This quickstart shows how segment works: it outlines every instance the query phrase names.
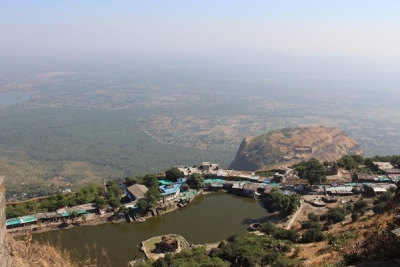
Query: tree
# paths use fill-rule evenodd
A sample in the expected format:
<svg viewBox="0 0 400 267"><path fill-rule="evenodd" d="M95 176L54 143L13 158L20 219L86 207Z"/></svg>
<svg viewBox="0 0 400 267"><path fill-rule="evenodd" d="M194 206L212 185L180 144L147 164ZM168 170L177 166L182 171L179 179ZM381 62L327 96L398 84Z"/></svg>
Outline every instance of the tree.
<svg viewBox="0 0 400 267"><path fill-rule="evenodd" d="M143 184L143 177L137 176L135 177L126 177L125 180L125 185L128 187L135 184Z"/></svg>
<svg viewBox="0 0 400 267"><path fill-rule="evenodd" d="M166 179L168 179L174 182L176 182L178 178L182 178L184 176L183 172L180 171L177 167L173 167L165 172Z"/></svg>
<svg viewBox="0 0 400 267"><path fill-rule="evenodd" d="M95 202L99 210L100 208L100 210L106 208L108 205L105 199L103 198L98 197L98 198L95 199Z"/></svg>
<svg viewBox="0 0 400 267"><path fill-rule="evenodd" d="M307 243L315 242L319 242L324 240L326 238L321 230L322 229L316 228L309 228L303 235L303 241Z"/></svg>
<svg viewBox="0 0 400 267"><path fill-rule="evenodd" d="M364 160L364 158L360 155L351 155L351 156L357 164L363 164Z"/></svg>
<svg viewBox="0 0 400 267"><path fill-rule="evenodd" d="M300 205L300 195L296 194L294 194L290 196L283 195L281 191L277 188L273 188L269 194L265 197L264 202L264 207L270 212L280 211L284 215L288 215L294 213Z"/></svg>
<svg viewBox="0 0 400 267"><path fill-rule="evenodd" d="M337 162L339 166L344 167L348 170L354 169L358 167L358 162L357 164L356 160L359 161L363 162L363 159L355 158L353 156L345 155L341 157Z"/></svg>
<svg viewBox="0 0 400 267"><path fill-rule="evenodd" d="M120 205L119 207L119 211L125 213L129 212L128 211L128 208L124 205Z"/></svg>
<svg viewBox="0 0 400 267"><path fill-rule="evenodd" d="M354 210L363 210L368 207L368 202L364 200L359 200L355 202L354 205Z"/></svg>
<svg viewBox="0 0 400 267"><path fill-rule="evenodd" d="M146 198L148 198L150 196L154 197L156 200L157 201L161 199L161 194L159 188L160 187L150 187L148 191L145 194Z"/></svg>
<svg viewBox="0 0 400 267"><path fill-rule="evenodd" d="M137 203L138 208L142 211L145 212L150 208L149 204L146 199L142 198L144 199L139 199Z"/></svg>
<svg viewBox="0 0 400 267"><path fill-rule="evenodd" d="M333 222L333 223L337 223L343 221L345 219L346 211L344 208L332 208L334 209L330 209L327 213L327 219Z"/></svg>
<svg viewBox="0 0 400 267"><path fill-rule="evenodd" d="M312 185L321 183L326 181L326 171L323 164L318 161L317 159L313 158L309 159L311 160L294 165L295 168L300 178L305 179L307 179L310 184Z"/></svg>
<svg viewBox="0 0 400 267"><path fill-rule="evenodd" d="M70 215L70 217L73 223L75 220L78 216L78 212L77 211L73 211Z"/></svg>
<svg viewBox="0 0 400 267"><path fill-rule="evenodd" d="M198 173L192 173L187 181L187 183L190 187L199 190L197 189L202 189L204 186L204 179L202 175Z"/></svg>
<svg viewBox="0 0 400 267"><path fill-rule="evenodd" d="M14 207L11 205L7 205L5 210L6 216L7 219L12 218L19 217L25 215L23 208L20 204L19 204Z"/></svg>
<svg viewBox="0 0 400 267"><path fill-rule="evenodd" d="M107 188L107 197L110 198L114 196L115 197L120 198L122 196L123 192L123 191L119 185L115 183L108 185Z"/></svg>
<svg viewBox="0 0 400 267"><path fill-rule="evenodd" d="M116 185L116 182L112 180L110 180L106 182L106 187L109 188L111 186Z"/></svg>
<svg viewBox="0 0 400 267"><path fill-rule="evenodd" d="M119 207L121 203L121 199L115 196L113 196L108 199L108 203L111 207L115 208Z"/></svg>
<svg viewBox="0 0 400 267"><path fill-rule="evenodd" d="M34 201L29 201L25 203L26 210L30 213L37 213L39 205L38 202Z"/></svg>
<svg viewBox="0 0 400 267"><path fill-rule="evenodd" d="M152 186L157 186L157 188L159 183L157 177L157 176L153 174L149 174L147 175L143 178L143 182L146 187L149 188L154 187Z"/></svg>

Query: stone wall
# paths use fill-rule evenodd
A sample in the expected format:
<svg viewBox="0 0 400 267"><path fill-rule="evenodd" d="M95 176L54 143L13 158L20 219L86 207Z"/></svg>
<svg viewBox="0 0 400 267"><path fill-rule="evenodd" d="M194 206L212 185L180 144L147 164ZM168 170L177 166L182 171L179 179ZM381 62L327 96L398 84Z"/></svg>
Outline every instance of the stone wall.
<svg viewBox="0 0 400 267"><path fill-rule="evenodd" d="M7 244L5 239L6 231L6 226L5 205L5 193L4 180L4 176L0 176L0 267L7 267L11 266L11 263L10 258L8 252Z"/></svg>

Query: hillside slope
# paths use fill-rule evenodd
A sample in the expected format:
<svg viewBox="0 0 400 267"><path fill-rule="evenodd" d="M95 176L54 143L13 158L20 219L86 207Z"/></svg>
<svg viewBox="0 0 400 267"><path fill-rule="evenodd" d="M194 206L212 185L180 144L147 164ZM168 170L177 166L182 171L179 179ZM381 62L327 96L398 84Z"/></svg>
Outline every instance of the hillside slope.
<svg viewBox="0 0 400 267"><path fill-rule="evenodd" d="M256 137L245 137L241 144L234 160L229 167L232 169L254 171L266 167L275 165L286 162L295 163L303 160L307 160L314 157L322 161L333 161L347 154L358 154L362 155L363 151L358 143L347 135L344 131L334 127L329 127L320 126L316 127L290 128L275 131Z"/></svg>

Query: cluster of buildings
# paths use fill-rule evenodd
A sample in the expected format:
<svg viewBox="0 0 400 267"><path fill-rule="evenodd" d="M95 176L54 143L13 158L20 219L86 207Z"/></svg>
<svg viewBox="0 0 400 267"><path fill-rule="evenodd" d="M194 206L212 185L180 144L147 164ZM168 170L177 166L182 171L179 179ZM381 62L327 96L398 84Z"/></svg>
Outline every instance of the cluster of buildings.
<svg viewBox="0 0 400 267"><path fill-rule="evenodd" d="M400 180L400 169L396 168L391 164L386 162L374 162L375 168L383 174L378 175L376 174L362 173L356 174L353 182L343 184L319 185L311 187L307 185L297 184L296 185L290 184L298 178L294 169L286 167L276 170L275 174L269 177L263 177L253 172L246 171L226 170L222 169L219 164L204 162L199 166L188 167L186 166L175 166L182 172L185 177L179 178L174 182L165 179L159 180L159 189L162 197L160 205L170 202L178 202L184 200L189 200L197 194L197 191L191 190L189 185L186 182L186 178L194 173L200 173L204 178L204 190L215 191L224 190L228 192L249 197L258 197L269 193L275 187L280 188L283 193L287 195L295 193L308 194L318 194L328 196L338 196L351 195L361 191L368 192L376 196L388 191L391 187L395 187ZM81 205L72 207L64 207L54 212L42 213L6 220L6 228L10 228L37 223L62 222L69 218L74 211L79 215L99 212L95 203ZM127 207L135 207L137 200L144 198L148 189L145 185L135 184L128 187L122 184L121 185L125 195L130 201L124 205ZM326 172L330 174L337 174L337 165L334 165Z"/></svg>
<svg viewBox="0 0 400 267"><path fill-rule="evenodd" d="M382 174L360 173L355 174L355 180L358 184L362 184L365 191L369 192L374 195L379 195L388 191L391 187L395 187L400 180L400 169L394 166L389 162L373 162L374 167L374 171L380 172Z"/></svg>
<svg viewBox="0 0 400 267"><path fill-rule="evenodd" d="M169 201L178 198L182 193L185 197L188 194L184 194L190 191L190 187L186 182L186 178L178 178L176 183L165 179L159 180L159 188L161 195L163 201ZM135 202L140 199L145 198L145 195L148 190L148 188L144 185L139 184L135 184L128 187L123 186L124 193L128 197L131 202Z"/></svg>
<svg viewBox="0 0 400 267"><path fill-rule="evenodd" d="M13 218L6 220L6 225L7 229L12 228L30 225L33 224L43 224L57 222L61 222L59 223L66 222L70 218L72 213L74 212L78 215L89 214L93 214L98 213L97 205L94 203L89 203L87 204L79 205L71 207L64 207L57 210L53 212L39 213L32 215L25 216L16 218Z"/></svg>
<svg viewBox="0 0 400 267"><path fill-rule="evenodd" d="M294 177L295 173L294 169L286 167L276 170L274 177L262 177L256 174L256 172L222 169L219 164L207 162L203 162L200 166L194 166L190 167L186 166L174 166L182 172L185 177L187 177L195 173L201 174L204 178L217 177L221 178L225 180L240 181L263 181L267 178L272 181L280 183L285 182L287 178Z"/></svg>

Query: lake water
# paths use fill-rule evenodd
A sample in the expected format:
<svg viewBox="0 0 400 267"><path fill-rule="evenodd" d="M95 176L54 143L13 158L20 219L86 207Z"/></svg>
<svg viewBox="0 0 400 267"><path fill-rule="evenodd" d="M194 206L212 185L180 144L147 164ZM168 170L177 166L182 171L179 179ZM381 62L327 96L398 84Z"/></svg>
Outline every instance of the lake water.
<svg viewBox="0 0 400 267"><path fill-rule="evenodd" d="M102 246L107 252L107 256L111 261L113 266L126 266L127 262L137 257L143 257L139 250L141 242L154 236L173 233L181 235L190 243L195 244L216 242L235 234L240 234L245 232L249 224L268 215L265 209L261 207L257 200L235 196L221 192L198 196L186 207L161 216L151 218L143 223L121 223L117 224L109 223L96 226L85 226L33 235L34 240L51 240L54 246L58 244L63 248L74 251L79 254L80 259L86 255L98 258L99 266L108 265L102 255ZM89 246L91 253L86 252Z"/></svg>
<svg viewBox="0 0 400 267"><path fill-rule="evenodd" d="M0 93L0 106L6 106L13 105L19 103L24 102L28 100L30 96L31 96L35 93L31 92L15 93L7 92L9 93Z"/></svg>

